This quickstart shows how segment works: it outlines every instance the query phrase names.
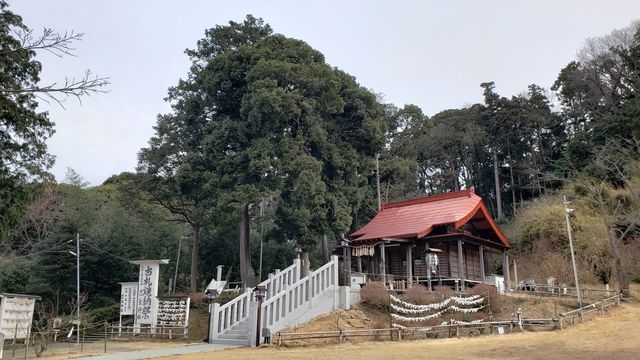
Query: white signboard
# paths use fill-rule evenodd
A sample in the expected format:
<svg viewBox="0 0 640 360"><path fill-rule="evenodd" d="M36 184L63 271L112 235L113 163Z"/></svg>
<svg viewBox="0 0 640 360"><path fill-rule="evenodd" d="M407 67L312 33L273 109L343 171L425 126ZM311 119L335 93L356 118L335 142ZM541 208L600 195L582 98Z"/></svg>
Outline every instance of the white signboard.
<svg viewBox="0 0 640 360"><path fill-rule="evenodd" d="M0 304L0 332L2 332L7 339L26 339L30 333L36 298L30 297L26 297L17 295L3 294Z"/></svg>
<svg viewBox="0 0 640 360"><path fill-rule="evenodd" d="M185 298L165 299L159 300L157 320L158 321L157 326L183 327L188 326L189 313L190 297Z"/></svg>
<svg viewBox="0 0 640 360"><path fill-rule="evenodd" d="M222 293L223 290L226 284L226 281L218 281L214 279L209 284L206 289L208 291L213 291L213 290L217 291L218 294Z"/></svg>
<svg viewBox="0 0 640 360"><path fill-rule="evenodd" d="M126 282L121 284L121 294L120 311L120 315L134 315L136 310L138 290L138 282Z"/></svg>
<svg viewBox="0 0 640 360"><path fill-rule="evenodd" d="M159 263L141 263L140 266L138 286L137 306L136 313L136 324L155 324L156 303L157 299L156 298L158 289L159 271Z"/></svg>

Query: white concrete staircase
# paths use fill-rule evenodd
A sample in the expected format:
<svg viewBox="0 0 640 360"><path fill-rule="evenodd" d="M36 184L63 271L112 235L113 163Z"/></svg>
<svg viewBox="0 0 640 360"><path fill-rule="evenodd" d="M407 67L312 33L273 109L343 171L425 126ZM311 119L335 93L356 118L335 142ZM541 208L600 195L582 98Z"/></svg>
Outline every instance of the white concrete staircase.
<svg viewBox="0 0 640 360"><path fill-rule="evenodd" d="M300 260L294 260L294 264L286 269L269 275L268 279L258 285L267 287L267 295L261 305L261 328L267 328L274 334L287 326L304 323L317 316L337 309L339 304L338 297L338 256L332 256L331 261L304 277L299 279L300 269ZM249 346L254 345L257 325L258 302L252 300L252 289L247 288L244 293L233 300L223 305L213 304L211 316L209 343Z"/></svg>
<svg viewBox="0 0 640 360"><path fill-rule="evenodd" d="M249 318L245 318L245 319L237 323L231 327L221 334L219 334L217 339L213 339L210 343L231 345L248 346L250 345L249 342L252 330L249 322Z"/></svg>

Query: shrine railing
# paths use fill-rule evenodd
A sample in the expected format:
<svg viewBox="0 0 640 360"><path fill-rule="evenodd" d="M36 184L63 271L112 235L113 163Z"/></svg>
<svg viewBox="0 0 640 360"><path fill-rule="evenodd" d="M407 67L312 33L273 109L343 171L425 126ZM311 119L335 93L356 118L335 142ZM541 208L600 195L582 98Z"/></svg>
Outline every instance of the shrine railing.
<svg viewBox="0 0 640 360"><path fill-rule="evenodd" d="M300 279L300 259L294 259L292 265L282 270L275 270L275 272L268 275L268 279L267 279L257 285L261 286L265 286L267 290L266 298L267 300L281 292L284 288L292 285Z"/></svg>
<svg viewBox="0 0 640 360"><path fill-rule="evenodd" d="M289 323L287 317L293 313L307 310L309 304L313 302L313 299L330 289L336 291L338 284L338 256L332 256L331 261L311 273L272 297L262 303L262 328L268 328L274 332L279 330L281 324Z"/></svg>
<svg viewBox="0 0 640 360"><path fill-rule="evenodd" d="M246 288L244 293L223 305L220 305L216 303L211 304L210 340L217 338L217 336L243 320L249 316L251 298L252 294L252 288Z"/></svg>
<svg viewBox="0 0 640 360"><path fill-rule="evenodd" d="M210 338L215 339L227 330L246 319L250 314L250 305L252 297L252 288L246 288L244 293L223 305L215 303L211 305L211 310ZM259 286L265 286L267 289L266 299L269 299L280 294L291 285L299 280L300 268L300 259L295 259L292 265L283 270L278 270L268 275L268 279L260 283Z"/></svg>

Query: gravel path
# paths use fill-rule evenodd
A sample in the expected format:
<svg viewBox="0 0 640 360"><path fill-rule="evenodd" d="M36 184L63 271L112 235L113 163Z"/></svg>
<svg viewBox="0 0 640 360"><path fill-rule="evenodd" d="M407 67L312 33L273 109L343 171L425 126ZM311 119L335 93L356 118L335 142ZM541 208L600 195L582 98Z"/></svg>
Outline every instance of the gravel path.
<svg viewBox="0 0 640 360"><path fill-rule="evenodd" d="M166 357L189 354L201 352L208 352L235 347L230 345L210 344L200 344L198 345L185 345L177 347L143 350L120 352L105 355L95 356L91 356L76 358L74 359L110 360L126 360L145 359L161 357Z"/></svg>

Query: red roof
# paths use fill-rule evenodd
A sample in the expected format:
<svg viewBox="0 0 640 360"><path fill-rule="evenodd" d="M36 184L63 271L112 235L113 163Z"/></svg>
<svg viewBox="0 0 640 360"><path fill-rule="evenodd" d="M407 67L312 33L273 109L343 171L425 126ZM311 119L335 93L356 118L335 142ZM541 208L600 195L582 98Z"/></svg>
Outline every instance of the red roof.
<svg viewBox="0 0 640 360"><path fill-rule="evenodd" d="M445 225L453 225L458 228L471 221L480 228L491 231L496 236L491 236L505 247L510 248L508 240L491 217L482 199L476 195L473 189L460 191L434 195L392 203L384 204L381 211L365 226L350 235L351 240L355 242L370 240L378 240L386 238L420 238L429 234L436 226Z"/></svg>

